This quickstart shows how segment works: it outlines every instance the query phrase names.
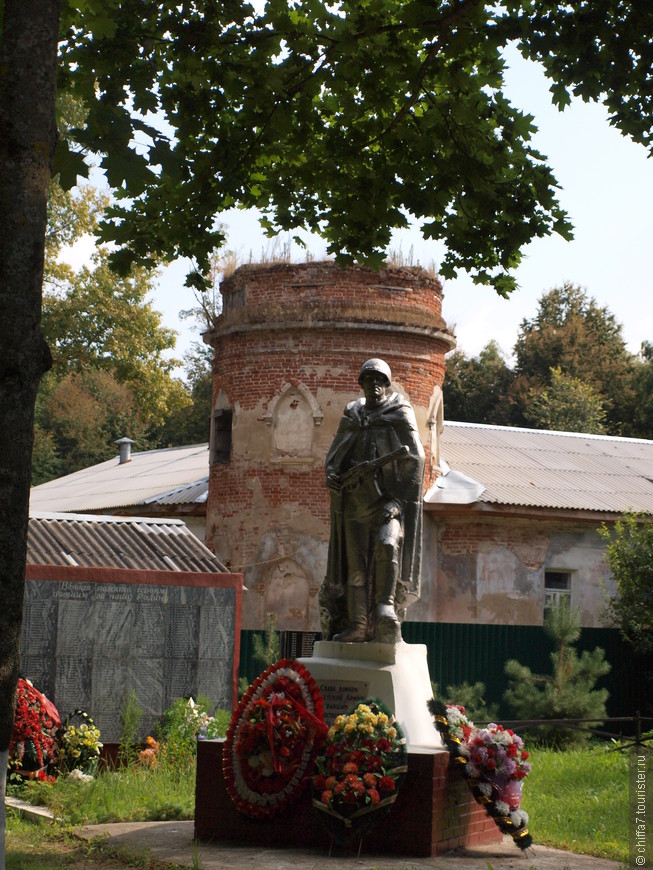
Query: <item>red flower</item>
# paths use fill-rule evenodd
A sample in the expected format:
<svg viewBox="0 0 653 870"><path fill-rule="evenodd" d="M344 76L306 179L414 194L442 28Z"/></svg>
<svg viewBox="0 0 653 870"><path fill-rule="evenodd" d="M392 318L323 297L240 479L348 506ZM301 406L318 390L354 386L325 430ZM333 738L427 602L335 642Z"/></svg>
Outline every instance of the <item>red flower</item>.
<svg viewBox="0 0 653 870"><path fill-rule="evenodd" d="M493 770L496 768L496 764L492 758L488 758L486 762L486 766L488 770Z"/></svg>
<svg viewBox="0 0 653 870"><path fill-rule="evenodd" d="M378 785L380 791L385 792L393 792L395 789L395 783L392 777L384 776L380 778Z"/></svg>
<svg viewBox="0 0 653 870"><path fill-rule="evenodd" d="M378 791L374 788L369 788L367 793L370 798L372 805L377 804L380 800L380 796Z"/></svg>
<svg viewBox="0 0 653 870"><path fill-rule="evenodd" d="M522 751L521 754L521 759L524 760L528 759L530 757L530 753L526 751Z"/></svg>
<svg viewBox="0 0 653 870"><path fill-rule="evenodd" d="M366 786L370 789L374 789L377 784L377 779L378 779L376 775L368 772L363 775L363 781Z"/></svg>

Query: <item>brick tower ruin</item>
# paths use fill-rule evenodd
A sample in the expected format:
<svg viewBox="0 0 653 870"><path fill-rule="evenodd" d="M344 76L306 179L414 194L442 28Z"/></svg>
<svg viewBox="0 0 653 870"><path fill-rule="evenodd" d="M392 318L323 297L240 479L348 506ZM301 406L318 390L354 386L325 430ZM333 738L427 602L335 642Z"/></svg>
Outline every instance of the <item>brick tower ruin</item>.
<svg viewBox="0 0 653 870"><path fill-rule="evenodd" d="M329 531L329 496L325 485L324 460L346 404L360 396L357 380L361 364L370 357L381 357L391 366L394 390L403 393L413 405L426 455L425 489L431 485L439 471L438 439L442 424L441 390L445 369L444 355L456 344L441 315L442 289L440 281L419 267L389 267L379 273L362 267L341 268L331 261L310 263L243 266L222 283L223 311L205 340L215 349L211 433L209 498L207 508L207 543L232 570L244 572L247 591L243 597L243 629L262 628L267 612L274 612L279 630L319 630L317 594L325 572Z"/></svg>

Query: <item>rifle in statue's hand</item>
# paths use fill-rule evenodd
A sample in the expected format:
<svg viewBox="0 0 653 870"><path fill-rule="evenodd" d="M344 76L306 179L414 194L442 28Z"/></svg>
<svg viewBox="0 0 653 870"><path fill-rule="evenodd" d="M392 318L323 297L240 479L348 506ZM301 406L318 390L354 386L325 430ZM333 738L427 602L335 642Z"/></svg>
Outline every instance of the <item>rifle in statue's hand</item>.
<svg viewBox="0 0 653 870"><path fill-rule="evenodd" d="M404 445L397 449L372 460L365 461L356 465L339 475L334 481L341 492L352 490L358 487L365 478L373 475L376 470L394 460L408 455L410 451L408 446Z"/></svg>

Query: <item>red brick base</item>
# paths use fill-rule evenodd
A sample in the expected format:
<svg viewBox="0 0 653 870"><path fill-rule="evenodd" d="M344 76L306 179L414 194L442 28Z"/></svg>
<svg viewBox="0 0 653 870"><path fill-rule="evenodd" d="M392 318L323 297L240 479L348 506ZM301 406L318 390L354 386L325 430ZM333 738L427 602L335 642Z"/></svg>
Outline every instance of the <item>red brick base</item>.
<svg viewBox="0 0 653 870"><path fill-rule="evenodd" d="M474 800L460 774L449 767L449 756L447 752L408 755L408 773L389 816L363 840L362 852L421 857L429 857L458 847L499 843L503 837L495 824ZM296 802L271 820L252 820L238 811L228 795L222 773L222 759L223 741L200 741L198 747L195 818L195 835L201 841L228 841L250 846L329 848L329 836L323 828L311 803L308 791Z"/></svg>

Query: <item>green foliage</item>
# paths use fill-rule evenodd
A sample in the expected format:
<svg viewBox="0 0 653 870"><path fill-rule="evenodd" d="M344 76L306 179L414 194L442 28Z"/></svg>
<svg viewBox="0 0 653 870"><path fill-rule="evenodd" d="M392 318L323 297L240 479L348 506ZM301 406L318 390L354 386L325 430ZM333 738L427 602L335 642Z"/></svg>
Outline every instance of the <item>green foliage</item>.
<svg viewBox="0 0 653 870"><path fill-rule="evenodd" d="M225 736L230 718L230 712L218 709L211 715L211 702L207 697L199 696L197 700L181 698L174 701L170 708L164 712L158 736L162 744L161 758L172 764L181 765L192 765L196 756L198 739L209 739Z"/></svg>
<svg viewBox="0 0 653 870"><path fill-rule="evenodd" d="M478 724L495 721L498 713L498 708L496 704L488 704L485 699L486 687L484 683L480 681L471 684L466 681L461 684L447 686L444 696L440 691L437 683L432 683L433 697L442 699L446 704L463 706L469 719Z"/></svg>
<svg viewBox="0 0 653 870"><path fill-rule="evenodd" d="M653 344L643 341L640 352L634 364L633 384L634 396L632 411L629 418L623 421L622 430L624 435L634 437L653 439Z"/></svg>
<svg viewBox="0 0 653 870"><path fill-rule="evenodd" d="M98 154L109 183L118 193L101 228L103 239L118 242L115 262L125 269L133 262L187 256L198 263L188 281L199 287L208 271L208 256L224 237L214 217L231 206L261 207L269 233L303 227L319 232L340 261L362 260L380 265L393 227L405 226L408 212L419 218L425 237L443 239L448 249L440 271L449 278L461 267L505 296L515 287L511 273L529 240L554 232L570 238L570 227L556 199L556 180L531 142L533 118L512 107L503 94L503 48L515 39L522 54L543 59L554 84L553 99L563 106L568 88L614 107L613 122L635 138L647 141L650 112L631 112L633 96L638 107L647 106L649 86L644 65L629 69L630 79L615 74L613 57L597 52L586 65L566 62L578 56L577 23L590 45L620 33L620 62L630 67L629 46L643 47L642 14L620 4L619 27L605 28L610 15L571 8L563 22L565 39L549 37L549 5L543 2L490 5L473 2L427 4L397 0L361 4L344 0L336 6L305 0L295 3L269 2L260 7L229 1L218 9L212 4L127 4L110 0L64 7L59 87L84 101L87 119L62 142L56 160L68 183L81 171L80 150ZM543 17L543 24L534 32L528 22Z"/></svg>
<svg viewBox="0 0 653 870"><path fill-rule="evenodd" d="M259 633L254 634L252 639L253 643L252 659L259 664L262 670L277 662L280 658L280 638L279 633L276 629L276 617L274 613L268 612L266 616L265 630L263 636ZM247 677L243 676L239 678L238 689L238 694L242 697L249 687L249 682Z"/></svg>
<svg viewBox="0 0 653 870"><path fill-rule="evenodd" d="M607 602L607 617L619 627L624 638L630 642L637 653L647 655L653 652L653 520L649 514L625 513L610 531L604 524L598 532L606 542L606 558L616 584L618 593Z"/></svg>
<svg viewBox="0 0 653 870"><path fill-rule="evenodd" d="M607 432L618 435L624 420L628 420L633 404L633 357L626 349L621 326L607 307L601 307L580 287L567 283L546 293L540 298L538 311L534 319L523 319L515 347L515 382L511 391L512 399L525 422L531 417L571 420L574 408L580 408L590 426L601 423L599 400L605 413ZM534 396L546 389L547 397L540 408L530 408Z"/></svg>
<svg viewBox="0 0 653 870"><path fill-rule="evenodd" d="M653 13L649 4L619 0L603 0L589 4L550 3L545 0L509 0L501 6L506 10L506 28L517 42L524 57L541 62L550 81L553 102L561 109L568 105L573 94L587 101L603 102L608 111L612 125L650 149L653 139L650 120L653 115L653 87L647 74L651 61L650 33Z"/></svg>
<svg viewBox="0 0 653 870"><path fill-rule="evenodd" d="M478 357L468 359L462 351L457 350L447 357L446 372L444 388L446 418L460 422L471 422L498 425L507 425L510 421L510 408L506 398L514 374L507 364L496 341L491 340L482 350Z"/></svg>
<svg viewBox="0 0 653 870"><path fill-rule="evenodd" d="M280 659L280 640L279 633L276 629L276 615L270 611L266 615L265 631L263 636L257 633L253 638L253 659L261 665L263 670L276 662Z"/></svg>
<svg viewBox="0 0 653 870"><path fill-rule="evenodd" d="M599 678L609 672L610 666L604 659L604 651L598 647L591 651L583 651L579 657L574 647L580 636L580 611L563 602L547 611L545 618L545 630L554 642L555 648L551 656L552 674L533 674L529 668L512 659L505 663L505 672L509 678L509 687L504 694L504 699L514 710L517 717L525 719L553 719L606 718L607 689L595 689L596 683ZM584 741L584 733L561 725L539 726L537 733L542 739L555 745Z"/></svg>
<svg viewBox="0 0 653 870"><path fill-rule="evenodd" d="M46 375L42 382L35 411L35 438L32 483L36 485L54 477L75 471L115 457L117 452L114 441L124 436L132 438L141 450L157 444L150 442L149 427L142 417L135 396L125 384L118 383L113 373L92 368L82 372L72 372L57 382L54 372Z"/></svg>
<svg viewBox="0 0 653 870"><path fill-rule="evenodd" d="M114 440L126 436L136 441L140 449L158 445L156 431L167 417L192 403L188 390L172 373L177 361L166 356L175 344L175 332L162 326L161 317L148 300L157 279L156 269L135 268L121 277L110 269L108 250L98 247L90 265L76 271L61 258L65 247L96 231L98 223L108 203L108 197L88 185L73 191L64 191L56 179L50 185L41 330L53 353L53 368L41 382L35 413L35 439L32 481L35 485L115 456ZM65 95L60 99L62 136L67 136L71 126L84 120L79 102Z"/></svg>
<svg viewBox="0 0 653 870"><path fill-rule="evenodd" d="M626 351L621 326L607 308L599 306L583 289L570 284L543 293L535 317L523 320L514 348L515 367L509 367L495 342L491 340L476 358L467 358L461 349L448 356L444 387L446 419L497 425L526 426L555 430L649 437L653 436L653 403L650 396L653 379L653 351L645 344L639 357Z"/></svg>
<svg viewBox="0 0 653 870"><path fill-rule="evenodd" d="M136 692L132 689L123 699L120 716L121 722L121 733L119 743L118 758L119 764L128 765L135 761L139 753L141 739L139 735L143 714Z"/></svg>
<svg viewBox="0 0 653 870"><path fill-rule="evenodd" d="M195 342L190 350L184 357L184 366L187 378L187 388L190 405L174 409L169 413L161 427L155 429L154 436L160 446L170 447L203 443L209 441L213 383L212 366L213 349Z"/></svg>
<svg viewBox="0 0 653 870"><path fill-rule="evenodd" d="M560 366L550 370L550 384L543 389L530 388L529 393L529 402L523 413L528 423L535 428L560 431L600 434L604 432L605 414L601 400L592 387L579 379L562 372Z"/></svg>

